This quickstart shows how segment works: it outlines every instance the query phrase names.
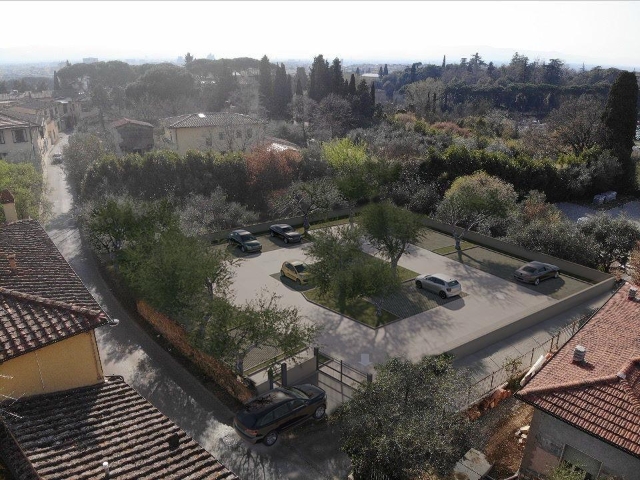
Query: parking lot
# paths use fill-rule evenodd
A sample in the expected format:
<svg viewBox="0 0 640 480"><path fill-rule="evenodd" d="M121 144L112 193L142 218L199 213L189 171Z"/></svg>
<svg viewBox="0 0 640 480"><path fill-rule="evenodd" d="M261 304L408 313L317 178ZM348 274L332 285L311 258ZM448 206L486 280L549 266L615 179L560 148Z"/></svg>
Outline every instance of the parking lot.
<svg viewBox="0 0 640 480"><path fill-rule="evenodd" d="M556 293L563 291L570 284L571 290L585 288L589 285L561 275L559 279L547 280L537 287L521 284L490 273L482 265L488 265L487 258L477 255L485 249L464 252L468 261L464 262L413 245L400 260L400 265L420 273L445 273L459 280L465 294L462 298L454 298L425 310L418 306L401 320L374 329L307 301L295 285L281 280L278 273L283 262L295 259L309 262L306 254L307 244L286 245L279 240L262 237L263 244L270 243L269 252L265 247L262 253L246 255L237 267L233 287L237 303L251 300L262 292L274 292L281 296L281 302L296 307L306 319L322 328L318 341L322 350L364 370L372 371L372 364L383 362L390 356L402 356L416 361L424 355L442 353L462 340L469 339L499 323L504 323L534 309L541 308L558 301ZM446 247L452 240L435 236L439 241L439 248ZM376 253L371 247L364 247L367 253ZM519 260L508 257L510 262ZM507 261L498 258L498 263ZM512 265L507 265L512 274ZM403 305L410 309L412 305Z"/></svg>

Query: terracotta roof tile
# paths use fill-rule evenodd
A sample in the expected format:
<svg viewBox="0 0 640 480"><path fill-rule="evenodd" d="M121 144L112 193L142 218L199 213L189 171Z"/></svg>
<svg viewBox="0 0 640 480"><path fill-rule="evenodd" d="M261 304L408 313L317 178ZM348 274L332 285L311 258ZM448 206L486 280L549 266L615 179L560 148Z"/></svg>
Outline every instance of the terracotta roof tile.
<svg viewBox="0 0 640 480"><path fill-rule="evenodd" d="M629 284L619 290L581 330L555 354L517 395L521 399L633 455L640 457L640 351L640 303L628 299ZM586 346L585 363L581 365L573 362L573 352L576 345ZM622 378L618 377L618 373L623 373Z"/></svg>
<svg viewBox="0 0 640 480"><path fill-rule="evenodd" d="M238 479L235 475L128 385L119 377L107 377L105 382L92 386L22 399L7 407L12 414L0 417L0 449L18 480L38 478L73 478L78 480L104 478L103 462L109 462L110 479Z"/></svg>
<svg viewBox="0 0 640 480"><path fill-rule="evenodd" d="M58 250L40 224L34 220L20 220L15 222L0 225L0 286L18 292L25 293L79 307L102 311L102 309ZM7 255L15 255L16 268L12 271Z"/></svg>
<svg viewBox="0 0 640 480"><path fill-rule="evenodd" d="M153 125L149 123L141 121L125 118L123 118L112 122L111 125L114 128L118 128L127 124L132 124L149 127L153 128Z"/></svg>
<svg viewBox="0 0 640 480"><path fill-rule="evenodd" d="M13 291L0 286L0 364L10 359L65 339L91 330L107 323L109 319L99 310L92 310Z"/></svg>

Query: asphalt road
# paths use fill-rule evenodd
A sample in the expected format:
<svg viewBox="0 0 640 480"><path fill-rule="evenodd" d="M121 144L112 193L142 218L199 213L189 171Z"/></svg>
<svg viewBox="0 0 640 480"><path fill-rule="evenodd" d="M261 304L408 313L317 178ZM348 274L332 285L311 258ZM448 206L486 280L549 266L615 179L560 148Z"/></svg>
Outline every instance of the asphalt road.
<svg viewBox="0 0 640 480"><path fill-rule="evenodd" d="M310 423L282 436L274 447L268 448L262 445L252 446L240 439L232 428L233 413L139 327L113 295L101 277L91 253L82 245L72 212L72 199L61 167L50 164L50 155L61 150L69 139L64 135L49 152L44 173L48 187L48 198L52 206L52 215L44 227L63 255L107 313L121 321L117 327L104 327L95 330L105 375L120 375L142 395L239 476L245 480L306 479L344 479L347 475L349 462L347 457L338 450L335 432L327 422Z"/></svg>

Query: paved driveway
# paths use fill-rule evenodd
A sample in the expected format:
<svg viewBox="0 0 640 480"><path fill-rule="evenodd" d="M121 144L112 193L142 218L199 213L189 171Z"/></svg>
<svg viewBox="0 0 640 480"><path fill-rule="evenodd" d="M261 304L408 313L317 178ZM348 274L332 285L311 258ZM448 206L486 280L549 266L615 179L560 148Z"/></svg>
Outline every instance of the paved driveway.
<svg viewBox="0 0 640 480"><path fill-rule="evenodd" d="M361 363L362 355L368 355L369 361L379 364L392 356L403 356L415 361L425 355L443 353L463 338L473 337L481 331L502 322L516 319L527 310L541 308L558 301L521 285L513 283L418 247L410 246L409 252L400 259L400 265L420 273L447 273L459 279L467 296L375 330L338 314L306 301L301 294L270 275L279 272L282 261L296 259L309 261L306 253L307 245L297 245L246 257L237 267L233 288L238 302L250 300L261 291L278 293L282 298L282 302L297 307L306 320L322 327L323 331L318 340L322 350L354 366L373 371L371 364L365 368ZM374 253L370 248L364 248L369 253Z"/></svg>

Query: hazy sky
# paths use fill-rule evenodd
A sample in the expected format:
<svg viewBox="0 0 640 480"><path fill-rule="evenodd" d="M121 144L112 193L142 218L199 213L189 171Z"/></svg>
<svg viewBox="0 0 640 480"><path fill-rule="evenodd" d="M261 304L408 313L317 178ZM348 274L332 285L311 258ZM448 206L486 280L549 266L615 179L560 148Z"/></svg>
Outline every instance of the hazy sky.
<svg viewBox="0 0 640 480"><path fill-rule="evenodd" d="M542 52L540 59L557 58L590 64L640 66L640 2L582 1L556 2L462 1L444 2L428 1L394 2L380 1L332 2L290 1L176 2L172 1L114 2L12 2L2 1L2 10L10 18L21 18L25 21L4 21L0 35L0 63L19 51L25 60L37 57L54 60L75 59L88 56L107 58L174 58L189 52L199 59L211 53L217 58L245 56L259 58L265 54L272 60L309 59L321 53L328 59L338 57L348 61L359 59L421 61L447 56L451 62L478 51L487 61L498 54L491 49L508 49L501 53L508 58L514 53Z"/></svg>

